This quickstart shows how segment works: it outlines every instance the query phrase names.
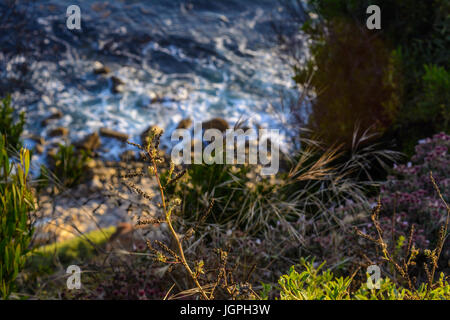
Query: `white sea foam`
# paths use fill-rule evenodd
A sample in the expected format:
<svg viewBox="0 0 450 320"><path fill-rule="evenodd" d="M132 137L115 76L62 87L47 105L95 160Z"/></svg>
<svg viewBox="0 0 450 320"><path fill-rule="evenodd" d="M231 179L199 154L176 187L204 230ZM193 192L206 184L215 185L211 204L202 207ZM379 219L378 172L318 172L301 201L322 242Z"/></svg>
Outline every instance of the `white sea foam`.
<svg viewBox="0 0 450 320"><path fill-rule="evenodd" d="M31 66L33 86L45 94L41 100L29 106L27 130L32 133L46 136L50 129L59 126L69 128L71 140L75 141L103 126L129 134L131 140L139 142L139 135L151 125L157 125L168 130L163 137L163 145L170 147L170 134L181 119L189 117L198 123L216 117L224 117L232 126L240 119L248 120L248 125L281 130L280 141L287 141L283 119L287 119L288 114L277 114L271 106L279 103L280 95L297 95L292 78L293 73L291 67L281 60L273 39L269 41L263 31L259 30L260 24L268 23L269 15L266 9L249 7L242 12L223 13L207 12L179 12L162 14L161 19L143 20L141 28L159 22L158 28L149 30L155 37L140 45L139 53L122 49L120 40L114 41L101 34L91 45L94 52L82 51L64 38L58 38L53 34L52 23L54 16L40 17L38 22L51 34L50 38L68 49L55 60L43 59ZM100 59L97 51L118 48L110 51L123 57L105 61L112 70L112 74L125 82L123 93L115 94L111 92L111 81L102 76L97 76L92 73L94 62ZM104 156L116 158L127 146L102 137ZM119 36L133 35L136 20L120 27L119 22L107 20L113 31ZM47 129L40 126L41 120L48 116L49 107L54 107L62 111L64 115L61 119L55 120ZM122 3L114 2L114 9L121 9ZM85 24L96 19L88 14ZM109 20L120 14L114 11ZM168 37L161 39L161 32Z"/></svg>

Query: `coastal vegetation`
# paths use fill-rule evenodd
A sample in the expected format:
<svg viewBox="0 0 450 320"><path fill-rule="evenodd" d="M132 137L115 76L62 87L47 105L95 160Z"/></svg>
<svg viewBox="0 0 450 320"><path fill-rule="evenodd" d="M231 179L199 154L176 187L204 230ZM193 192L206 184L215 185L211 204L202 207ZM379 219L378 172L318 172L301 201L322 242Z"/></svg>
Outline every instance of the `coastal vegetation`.
<svg viewBox="0 0 450 320"><path fill-rule="evenodd" d="M301 28L312 41L310 46L311 58L306 64L296 64L294 78L297 83L313 90L317 95L312 104L312 111L308 123L315 133L321 133L325 142L332 143L337 140L349 144L356 124L364 128L372 127L381 134L380 141L393 143L392 147L411 155L418 140L423 139L441 131L448 132L450 108L449 103L450 75L448 70L450 58L447 48L449 47L450 3L444 0L436 0L419 3L411 1L322 0L309 1L310 15ZM382 7L382 28L378 30L370 30L365 27L367 17L366 8L373 3Z"/></svg>
<svg viewBox="0 0 450 320"><path fill-rule="evenodd" d="M73 142L67 128L54 124L66 115L51 109L40 125L57 143L30 135L26 130L27 112L21 112L9 95L1 97L0 114L0 299L167 299L396 300L450 300L450 264L449 226L450 218L449 53L449 1L377 1L383 6L382 30L366 30L365 11L371 0L311 0L308 6L298 1L305 18L292 10L293 19L300 19L310 58L292 64L292 77L301 94L292 106L289 126L295 143L287 152L280 151L280 171L270 175L261 175L262 166L248 163L175 164L162 142L163 129L151 122L138 138L105 127L82 135ZM129 85L115 76L104 78L113 71L98 61L90 77L107 83L115 96L124 93ZM216 117L202 123L222 135L225 129L243 127L242 123ZM67 287L67 269L71 264L81 267L81 289L72 290ZM191 117L178 122L177 129L192 130ZM306 101L311 110L307 118L301 116ZM123 153L111 156L115 146L121 146ZM280 47L287 46L289 39L280 39ZM373 270L379 270L379 278L374 277ZM164 100L157 97L151 104Z"/></svg>

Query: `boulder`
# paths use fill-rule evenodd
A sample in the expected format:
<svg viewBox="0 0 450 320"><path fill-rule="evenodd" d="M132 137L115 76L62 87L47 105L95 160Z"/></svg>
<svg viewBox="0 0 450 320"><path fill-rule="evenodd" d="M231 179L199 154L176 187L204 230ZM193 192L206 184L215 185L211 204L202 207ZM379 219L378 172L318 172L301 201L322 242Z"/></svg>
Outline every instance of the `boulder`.
<svg viewBox="0 0 450 320"><path fill-rule="evenodd" d="M112 130L108 128L101 128L100 131L100 135L103 136L113 138L122 141L126 142L128 140L128 136L127 134Z"/></svg>
<svg viewBox="0 0 450 320"><path fill-rule="evenodd" d="M103 189L103 184L100 180L99 176L95 175L94 175L90 181L89 186L90 191L95 192Z"/></svg>
<svg viewBox="0 0 450 320"><path fill-rule="evenodd" d="M45 138L39 135L32 135L31 134L30 139L34 141L38 144L45 145L46 143L45 139L43 139Z"/></svg>
<svg viewBox="0 0 450 320"><path fill-rule="evenodd" d="M229 128L229 124L228 123L225 119L219 118L213 118L213 119L203 122L202 125L203 130L212 129L217 129L222 132L224 132Z"/></svg>
<svg viewBox="0 0 450 320"><path fill-rule="evenodd" d="M80 149L83 149L89 151L93 151L99 148L100 148L101 144L100 138L97 132L88 135L79 141L75 143L75 146Z"/></svg>
<svg viewBox="0 0 450 320"><path fill-rule="evenodd" d="M102 64L101 62L97 61L94 64L94 74L106 74L110 73L111 70L107 67Z"/></svg>
<svg viewBox="0 0 450 320"><path fill-rule="evenodd" d="M190 118L184 118L186 119L182 119L177 126L176 129L186 129L190 128L190 127L192 124L192 119Z"/></svg>
<svg viewBox="0 0 450 320"><path fill-rule="evenodd" d="M51 147L47 152L47 157L49 158L47 158L51 165L49 166L52 166L53 162L52 163L54 156L55 158L58 152L58 148L56 147Z"/></svg>
<svg viewBox="0 0 450 320"><path fill-rule="evenodd" d="M157 103L157 102L161 102L162 100L157 93L153 92L149 92L148 97L149 95L150 103L150 104Z"/></svg>
<svg viewBox="0 0 450 320"><path fill-rule="evenodd" d="M63 113L59 110L56 110L52 112L48 117L44 119L41 123L42 126L47 126L52 120L56 120L61 118L63 117Z"/></svg>
<svg viewBox="0 0 450 320"><path fill-rule="evenodd" d="M69 132L69 130L67 128L63 127L58 127L52 130L47 134L51 137L63 136L67 136Z"/></svg>
<svg viewBox="0 0 450 320"><path fill-rule="evenodd" d="M35 149L38 154L42 154L44 151L44 146L41 144L39 143L35 145Z"/></svg>
<svg viewBox="0 0 450 320"><path fill-rule="evenodd" d="M131 161L135 161L136 160L136 156L135 151L131 150L126 150L128 151L123 152L120 156L121 161L127 162Z"/></svg>
<svg viewBox="0 0 450 320"><path fill-rule="evenodd" d="M119 78L115 76L113 76L111 77L112 85L112 92L115 93L119 93L123 92L125 88L124 85L125 83Z"/></svg>

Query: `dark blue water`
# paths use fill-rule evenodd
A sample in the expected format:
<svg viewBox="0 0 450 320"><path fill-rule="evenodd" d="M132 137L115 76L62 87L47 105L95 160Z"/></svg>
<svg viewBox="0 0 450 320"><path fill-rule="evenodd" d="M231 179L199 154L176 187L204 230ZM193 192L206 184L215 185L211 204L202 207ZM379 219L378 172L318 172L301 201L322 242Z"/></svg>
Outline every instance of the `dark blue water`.
<svg viewBox="0 0 450 320"><path fill-rule="evenodd" d="M52 128L63 126L70 129L70 139L75 140L101 127L107 127L128 133L135 139L150 125L156 124L171 131L182 118L189 117L199 122L219 115L232 123L243 117L251 125L284 129L283 120L287 115L276 112L281 96L295 96L292 69L281 57L272 24L277 23L286 34L297 32L298 27L287 22L286 14L277 1L262 0L254 1L208 1L204 0L188 1L81 1L49 0L43 1L23 2L11 16L15 24L8 29L0 29L0 68L3 90L9 85L17 105L26 110L28 115L27 134L39 134L45 137ZM111 81L106 77L93 74L94 61L100 61L112 69L112 74L125 81L124 91L118 95L111 92ZM75 3L81 7L81 30L67 30L66 25L66 7ZM46 127L41 126L41 121L54 109L60 109L65 116ZM124 146L106 142L104 153L116 156ZM6 8L0 7L5 14Z"/></svg>

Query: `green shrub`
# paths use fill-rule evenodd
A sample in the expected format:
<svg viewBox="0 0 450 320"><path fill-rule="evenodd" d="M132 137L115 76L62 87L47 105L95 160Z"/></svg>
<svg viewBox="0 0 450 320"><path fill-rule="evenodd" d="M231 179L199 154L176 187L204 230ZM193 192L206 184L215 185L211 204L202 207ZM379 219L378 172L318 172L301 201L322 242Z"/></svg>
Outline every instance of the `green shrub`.
<svg viewBox="0 0 450 320"><path fill-rule="evenodd" d="M284 300L330 300L345 299L349 297L348 291L351 281L350 277L342 278L344 277L336 278L329 270L319 273L324 264L321 265L317 268L314 267L312 262L307 263L303 261L303 265L306 270L301 273L297 272L294 267L291 267L288 275L281 276L278 283L280 286L280 298Z"/></svg>
<svg viewBox="0 0 450 320"><path fill-rule="evenodd" d="M83 177L85 173L86 165L89 159L89 153L84 150L76 151L73 145L69 144L67 145L59 144L58 152L54 155L52 155L52 159L54 162L52 166L53 173L60 182L66 187L71 187L75 186L81 182ZM48 174L47 170L44 174Z"/></svg>
<svg viewBox="0 0 450 320"><path fill-rule="evenodd" d="M249 230L249 225L254 230L262 226L260 217L264 217L264 209L267 205L267 201L272 196L277 188L272 179L265 177L259 177L259 174L249 166L242 165L236 166L221 164L214 164L210 165L202 164L190 166L185 176L177 187L176 192L183 201L183 205L182 209L184 217L189 221L198 221L202 213L208 208L209 204L208 199L215 198L215 204L210 215L206 220L210 223L216 223L224 226L227 222L233 222L245 229Z"/></svg>
<svg viewBox="0 0 450 320"><path fill-rule="evenodd" d="M30 154L29 150L21 149L20 154L20 164L14 165L11 164L6 149L4 136L0 142L0 172L1 176L0 187L0 291L1 298L8 298L13 288L13 283L19 272L23 267L26 259L26 255L33 231L29 221L29 213L34 207L34 202L32 194L30 190L27 186L27 178L30 165Z"/></svg>
<svg viewBox="0 0 450 320"><path fill-rule="evenodd" d="M409 114L411 117L418 118L417 120L421 121L429 119L433 119L433 132L448 131L450 127L450 73L444 67L440 67L436 65L425 65L424 69L425 71L422 78L423 86L423 93L419 99L418 104L418 108Z"/></svg>
<svg viewBox="0 0 450 320"><path fill-rule="evenodd" d="M401 118L399 118L395 129L397 140L402 142L401 144L405 153L412 156L417 141L432 135L438 132L449 132L450 128L450 72L444 67L433 64L423 66L423 75L416 81L422 86L411 97L410 101L405 107Z"/></svg>
<svg viewBox="0 0 450 320"><path fill-rule="evenodd" d="M25 112L20 113L18 121L14 121L14 115L13 117L14 110L11 106L11 96L8 95L7 97L1 100L0 113L0 134L6 137L5 149L6 148L10 156L13 151L17 151L21 149L22 145L20 138L25 122Z"/></svg>
<svg viewBox="0 0 450 320"><path fill-rule="evenodd" d="M279 298L282 300L382 300L405 300L414 299L445 300L450 299L450 284L445 278L443 272L433 289L427 292L427 285L423 284L416 290L412 292L406 288L400 287L395 284L388 278L379 279L380 289L369 289L366 283L362 284L358 290L351 292L350 285L353 281L353 277L337 277L329 270L321 271L324 263L317 267L314 267L314 263L302 260L301 264L304 270L300 273L292 266L288 274L281 276L278 283L279 287Z"/></svg>

